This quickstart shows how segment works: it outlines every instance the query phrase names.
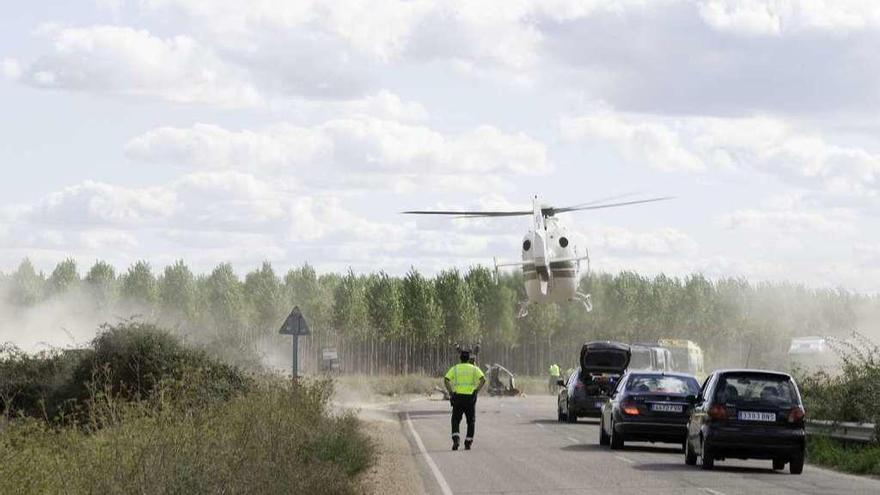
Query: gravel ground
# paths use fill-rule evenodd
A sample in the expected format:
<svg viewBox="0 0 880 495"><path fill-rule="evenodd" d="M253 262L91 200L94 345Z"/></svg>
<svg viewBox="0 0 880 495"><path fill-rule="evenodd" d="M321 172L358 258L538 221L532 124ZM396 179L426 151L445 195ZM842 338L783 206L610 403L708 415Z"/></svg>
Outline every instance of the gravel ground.
<svg viewBox="0 0 880 495"><path fill-rule="evenodd" d="M362 482L363 494L403 495L426 493L423 485L413 453L402 429L405 425L398 421L396 414L389 412L386 418L378 418L374 411L365 415L364 424L365 430L375 442L378 448L378 457L376 465L363 475Z"/></svg>

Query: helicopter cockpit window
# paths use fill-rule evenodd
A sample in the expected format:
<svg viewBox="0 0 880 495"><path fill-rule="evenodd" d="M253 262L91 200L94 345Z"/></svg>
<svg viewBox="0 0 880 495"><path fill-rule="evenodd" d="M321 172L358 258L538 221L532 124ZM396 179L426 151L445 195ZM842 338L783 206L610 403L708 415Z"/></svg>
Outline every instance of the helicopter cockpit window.
<svg viewBox="0 0 880 495"><path fill-rule="evenodd" d="M523 251L527 251L531 248L531 244L530 240L526 239L528 240L524 240L523 245Z"/></svg>
<svg viewBox="0 0 880 495"><path fill-rule="evenodd" d="M569 242L567 238L565 237L560 237L559 239L559 243L562 248L566 248L568 246Z"/></svg>

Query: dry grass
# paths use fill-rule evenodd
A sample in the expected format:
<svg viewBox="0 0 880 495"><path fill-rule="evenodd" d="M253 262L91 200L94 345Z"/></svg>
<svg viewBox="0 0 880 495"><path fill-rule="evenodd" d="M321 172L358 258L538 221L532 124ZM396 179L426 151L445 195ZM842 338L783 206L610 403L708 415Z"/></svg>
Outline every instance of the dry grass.
<svg viewBox="0 0 880 495"><path fill-rule="evenodd" d="M8 493L356 493L356 476L372 464L374 444L361 432L358 420L352 415L332 416L326 408L330 392L328 383L293 384L276 380L265 380L249 391L223 404L199 410L176 408L172 403L161 406L104 399L94 408L96 423L55 428L41 420L25 418L10 421L0 435L0 476Z"/></svg>

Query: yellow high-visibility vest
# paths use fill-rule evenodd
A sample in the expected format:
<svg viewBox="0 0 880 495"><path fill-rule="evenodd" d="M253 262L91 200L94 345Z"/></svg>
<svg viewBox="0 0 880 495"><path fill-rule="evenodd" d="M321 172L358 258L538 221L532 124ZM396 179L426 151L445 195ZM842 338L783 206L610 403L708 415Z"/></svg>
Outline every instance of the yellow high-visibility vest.
<svg viewBox="0 0 880 495"><path fill-rule="evenodd" d="M476 366L469 363L460 363L451 367L444 377L449 380L453 388L453 392L457 394L468 395L473 394L478 384L480 379L484 377L484 373Z"/></svg>
<svg viewBox="0 0 880 495"><path fill-rule="evenodd" d="M554 364L550 366L549 370L550 376L555 377L561 376L560 375L560 369L558 365Z"/></svg>

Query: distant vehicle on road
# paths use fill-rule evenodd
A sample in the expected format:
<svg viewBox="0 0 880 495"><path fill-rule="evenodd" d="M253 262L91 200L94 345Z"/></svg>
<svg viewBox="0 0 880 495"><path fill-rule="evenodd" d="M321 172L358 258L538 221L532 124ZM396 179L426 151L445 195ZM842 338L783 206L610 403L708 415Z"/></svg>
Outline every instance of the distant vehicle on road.
<svg viewBox="0 0 880 495"><path fill-rule="evenodd" d="M659 339L658 344L669 349L671 351L673 359L673 369L679 372L691 374L697 376L701 376L704 371L704 359L702 350L699 345L692 341L684 339Z"/></svg>
<svg viewBox="0 0 880 495"><path fill-rule="evenodd" d="M604 403L608 400L620 377L628 367L631 357L630 346L622 343L603 341L586 342L582 347L580 355L580 366L570 375L566 381L560 380L559 385L563 387L559 392L557 404L558 420L562 422L576 422L578 417L599 417Z"/></svg>
<svg viewBox="0 0 880 495"><path fill-rule="evenodd" d="M601 414L599 440L600 445L610 445L612 449L621 449L626 441L641 441L683 444L686 438L689 413L693 403L700 389L699 383L693 375L659 372L628 371L620 380L609 401L604 404Z"/></svg>
<svg viewBox="0 0 880 495"><path fill-rule="evenodd" d="M656 344L635 343L630 345L632 356L628 369L633 370L664 371L673 371L673 357L670 350L660 345Z"/></svg>
<svg viewBox="0 0 880 495"><path fill-rule="evenodd" d="M792 339L788 354L792 366L803 368L831 367L837 364L838 358L830 344L830 339L826 337L814 337L796 337Z"/></svg>
<svg viewBox="0 0 880 495"><path fill-rule="evenodd" d="M706 379L694 404L688 423L688 436L685 445L685 462L689 465L695 465L699 456L702 469L712 470L715 461L728 458L753 459L771 459L775 470L782 470L788 462L791 474L800 474L803 470L805 447L804 410L798 387L790 375L774 371L740 369L715 371Z"/></svg>

